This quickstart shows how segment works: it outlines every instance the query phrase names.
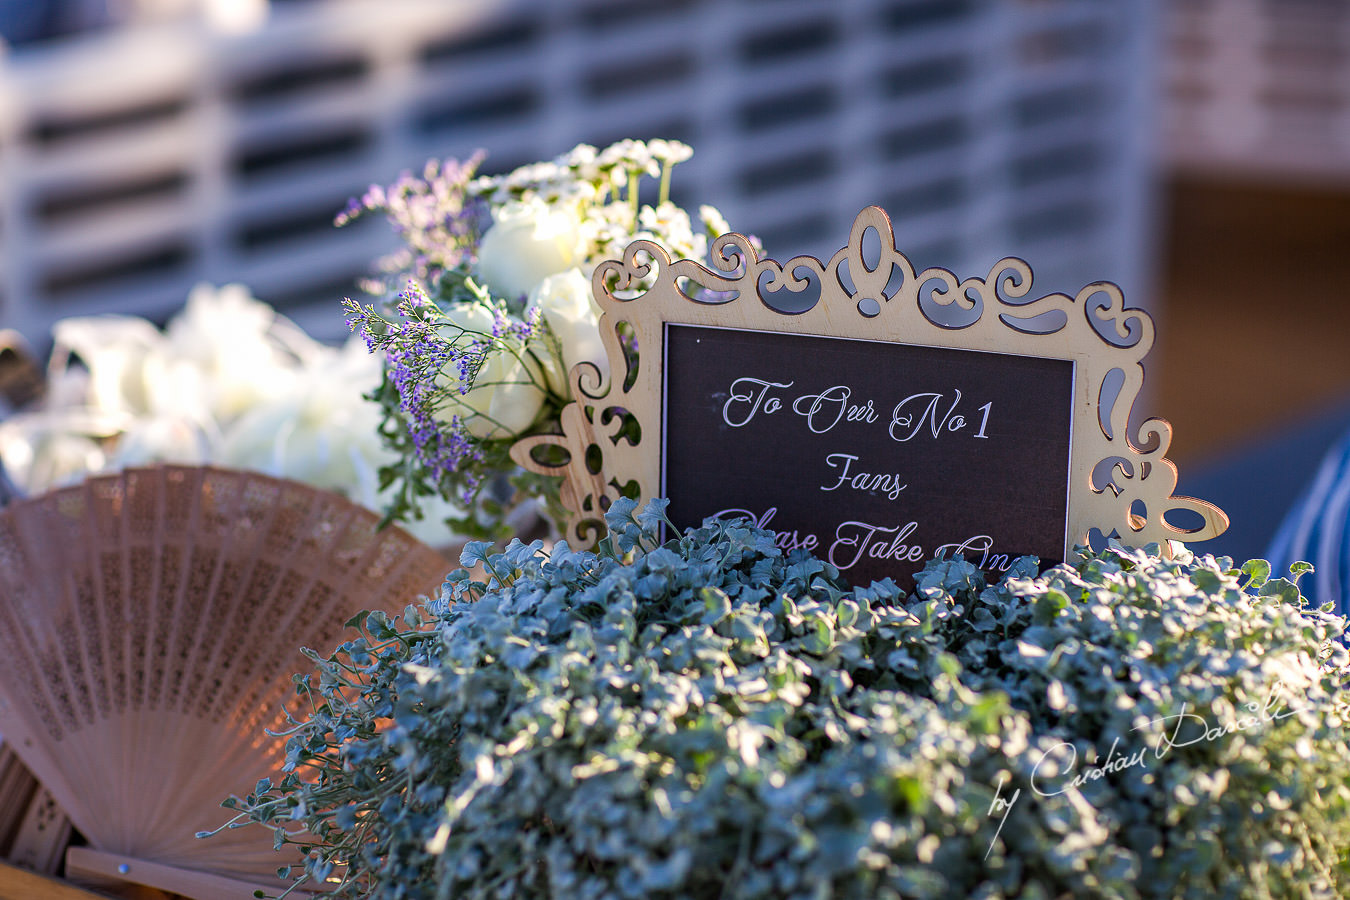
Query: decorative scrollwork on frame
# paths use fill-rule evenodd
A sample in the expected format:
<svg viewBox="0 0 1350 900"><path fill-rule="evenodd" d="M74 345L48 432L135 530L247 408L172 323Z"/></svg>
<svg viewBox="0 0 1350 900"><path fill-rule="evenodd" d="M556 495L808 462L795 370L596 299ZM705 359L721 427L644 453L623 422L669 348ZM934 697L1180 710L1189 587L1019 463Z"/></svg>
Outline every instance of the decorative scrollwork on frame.
<svg viewBox="0 0 1350 900"><path fill-rule="evenodd" d="M573 516L567 538L584 544L601 536L603 509L632 484L645 500L660 492L664 333L666 323L829 336L1071 360L1075 365L1067 535L1070 545L1086 543L1093 528L1133 546L1177 540L1202 541L1224 532L1226 515L1207 501L1173 495L1178 473L1166 456L1172 427L1163 419L1149 418L1130 436L1130 414L1143 385L1142 360L1154 343L1153 321L1145 310L1126 307L1121 289L1108 281L1089 284L1072 297L1057 292L1033 297L1033 273L1028 263L1012 257L999 260L985 277L960 278L942 267L919 270L896 248L890 219L879 207L867 207L855 218L848 243L826 263L805 255L782 262L760 257L751 241L741 234L723 234L710 247L711 268L690 260L674 260L657 244L642 239L629 245L621 259L602 262L594 272L591 288L603 312L600 328L614 377L603 387L597 368L583 364L570 373L575 402L563 411L562 434L524 439L512 452L523 468L564 478L563 501ZM782 291L800 294L818 284L821 297L805 311L783 313L765 299ZM568 461L544 466L531 454L547 444ZM1168 517L1185 510L1200 520L1186 528ZM863 250L870 233L881 248L871 264ZM1109 380L1119 384L1111 397L1104 388Z"/></svg>
<svg viewBox="0 0 1350 900"><path fill-rule="evenodd" d="M560 501L570 514L564 536L574 547L593 546L606 532L602 514L620 494L616 485L608 483L604 476L602 447L606 436L601 433L594 402L602 400L604 394L595 392L600 385L599 371L592 363L581 363L568 373L572 396L582 400L566 405L560 416L561 433L532 436L520 439L511 448L512 459L523 468L536 473L561 478Z"/></svg>

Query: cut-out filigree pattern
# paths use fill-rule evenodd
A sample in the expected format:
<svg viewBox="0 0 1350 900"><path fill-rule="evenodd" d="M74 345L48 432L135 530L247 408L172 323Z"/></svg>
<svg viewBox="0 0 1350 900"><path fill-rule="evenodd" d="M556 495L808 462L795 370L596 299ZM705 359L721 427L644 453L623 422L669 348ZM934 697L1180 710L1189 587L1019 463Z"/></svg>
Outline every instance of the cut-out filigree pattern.
<svg viewBox="0 0 1350 900"><path fill-rule="evenodd" d="M711 247L712 269L691 260L672 260L662 247L646 239L631 243L620 260L604 261L593 274L593 293L603 312L599 328L616 377L603 386L597 368L584 363L572 371L573 402L563 412L561 434L523 439L512 455L527 470L563 477L562 501L571 514L566 537L585 545L603 535L602 512L626 485L635 484L644 500L659 493L663 418L661 361L666 323L831 336L1072 360L1075 374L1067 532L1070 544L1085 544L1094 528L1131 546L1174 540L1201 541L1221 534L1229 522L1222 511L1207 501L1174 495L1178 472L1167 458L1172 426L1160 418L1147 419L1131 437L1129 417L1143 384L1142 360L1154 343L1154 322L1145 310L1126 307L1121 288L1106 281L1089 284L1072 297L1059 293L1032 297L1033 273L1027 262L1011 257L996 262L987 276L961 279L942 267L919 270L896 248L890 220L882 209L870 206L856 217L848 243L826 263L805 255L782 263L760 256L745 235L721 235ZM820 298L802 312L782 313L769 302L783 292L800 296L818 289ZM626 323L637 346L637 373L627 371L620 329ZM544 465L530 451L547 444L568 461ZM871 232L881 248L870 264L863 247ZM1176 513L1191 513L1199 522L1185 527L1168 518ZM1119 387L1105 400L1102 391L1112 372Z"/></svg>

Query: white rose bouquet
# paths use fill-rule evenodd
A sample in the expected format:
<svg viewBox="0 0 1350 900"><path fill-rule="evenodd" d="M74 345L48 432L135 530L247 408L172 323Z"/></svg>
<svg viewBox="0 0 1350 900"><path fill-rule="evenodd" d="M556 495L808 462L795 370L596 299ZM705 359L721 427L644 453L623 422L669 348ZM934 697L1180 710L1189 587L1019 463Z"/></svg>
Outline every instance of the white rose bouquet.
<svg viewBox="0 0 1350 900"><path fill-rule="evenodd" d="M392 519L416 517L427 498L440 497L462 504L466 514L447 523L470 537L500 538L509 534L505 515L519 504L541 499L550 518L561 522L557 480L520 471L509 458L509 447L521 437L556 431L559 413L570 399L567 373L579 362L590 361L607 374L607 361L598 329L599 311L591 296L591 274L602 260L618 257L632 240L657 240L677 258L703 259L711 239L731 229L713 207L701 207L698 227L669 198L671 170L693 154L682 142L625 140L600 151L585 144L552 161L524 166L500 177L476 177L481 153L464 162L429 162L420 178L407 174L389 188L374 187L338 218L338 225L368 212L383 212L407 245L382 263L384 278L368 287L385 298L375 304L346 300L349 324L385 362L385 381L373 395L386 413L379 433L399 459L381 470L381 486L394 492L386 514ZM655 205L641 201L646 178L657 179Z"/></svg>
<svg viewBox="0 0 1350 900"><path fill-rule="evenodd" d="M141 317L109 315L66 318L55 323L45 402L0 420L0 463L20 493L36 494L80 480L88 474L160 462L218 465L256 470L342 492L358 504L377 509L389 504L379 493L377 471L393 459L378 437L381 409L361 397L381 383L380 365L355 338L342 348L324 346L237 284L217 288L200 284L163 331ZM418 536L436 546L452 546L460 539L436 519L459 512L442 503L440 513L415 526Z"/></svg>

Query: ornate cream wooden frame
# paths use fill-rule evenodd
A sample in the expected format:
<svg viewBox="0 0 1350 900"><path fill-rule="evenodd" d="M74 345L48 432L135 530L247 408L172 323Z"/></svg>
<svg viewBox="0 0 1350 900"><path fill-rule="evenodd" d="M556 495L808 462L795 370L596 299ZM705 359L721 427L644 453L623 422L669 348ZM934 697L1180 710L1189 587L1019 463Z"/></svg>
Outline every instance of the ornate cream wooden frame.
<svg viewBox="0 0 1350 900"><path fill-rule="evenodd" d="M959 280L948 270L933 267L916 273L911 262L896 249L890 220L882 209L870 206L856 217L848 244L824 264L806 255L782 263L760 257L748 238L732 232L714 240L710 255L716 271L691 260L672 261L663 247L644 239L629 244L622 259L603 262L594 273L591 288L603 312L599 325L613 375L608 386L596 365L581 362L569 374L573 401L562 412L560 434L524 438L512 448L512 458L529 471L563 477L562 502L571 514L564 536L575 545L589 545L604 534L603 509L634 485L644 501L661 491L662 405L665 324L674 323L873 340L1071 360L1075 364L1066 555L1095 528L1132 546L1179 539L1199 542L1226 530L1228 517L1210 502L1174 495L1177 467L1165 457L1173 431L1167 421L1153 417L1140 424L1137 444L1128 434L1130 413L1143 384L1142 360L1154 342L1154 324L1145 310L1125 307L1121 288L1109 282L1090 283L1074 297L1053 293L1031 300L1032 270L1022 259L1004 258L995 264L987 277ZM783 313L767 305L761 292L803 292L814 281L820 285L820 300L803 313ZM1175 509L1198 513L1203 523L1187 530L1165 519ZM881 238L877 265L867 265L862 244L869 229ZM535 455L543 447L561 448L567 462L550 465ZM626 352L619 325L629 324L637 355ZM1113 369L1122 373L1113 398L1104 388ZM894 266L902 275L898 286L886 294Z"/></svg>

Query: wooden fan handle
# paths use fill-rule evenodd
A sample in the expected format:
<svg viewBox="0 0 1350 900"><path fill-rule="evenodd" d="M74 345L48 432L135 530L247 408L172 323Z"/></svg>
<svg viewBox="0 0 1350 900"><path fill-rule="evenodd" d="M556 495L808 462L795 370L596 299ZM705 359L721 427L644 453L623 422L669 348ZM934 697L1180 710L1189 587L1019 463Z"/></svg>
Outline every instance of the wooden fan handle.
<svg viewBox="0 0 1350 900"><path fill-rule="evenodd" d="M254 884L208 873L193 871L172 866L94 850L88 847L70 847L66 855L66 876L72 880L99 885L129 884L146 886L194 900L248 900L257 889L271 895L278 886Z"/></svg>
<svg viewBox="0 0 1350 900"><path fill-rule="evenodd" d="M104 900L103 895L95 894L60 881L40 875L0 862L0 900Z"/></svg>

